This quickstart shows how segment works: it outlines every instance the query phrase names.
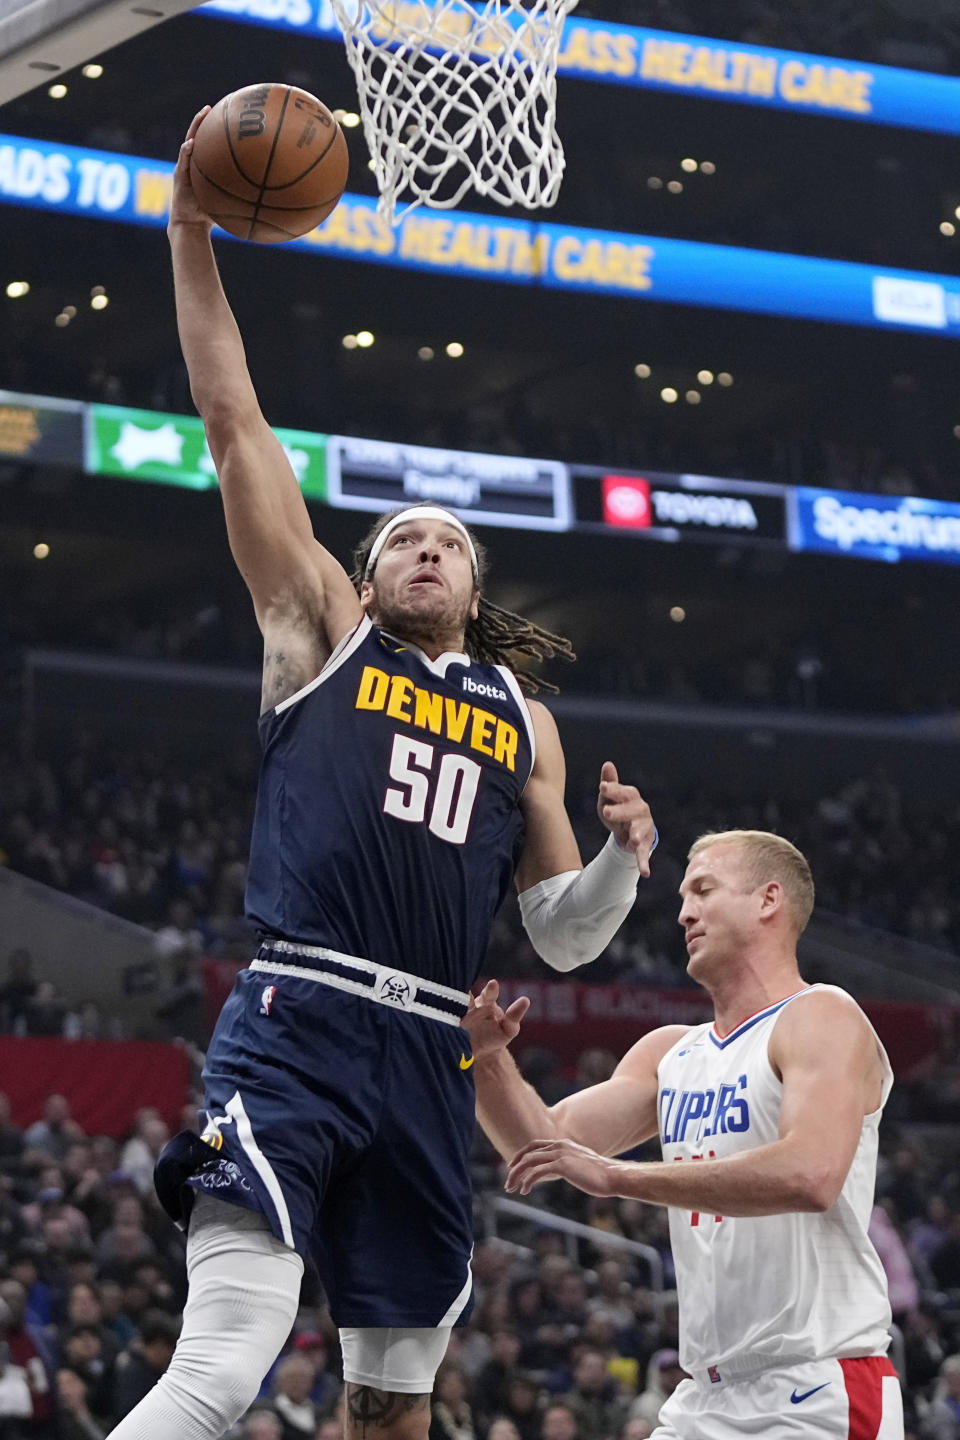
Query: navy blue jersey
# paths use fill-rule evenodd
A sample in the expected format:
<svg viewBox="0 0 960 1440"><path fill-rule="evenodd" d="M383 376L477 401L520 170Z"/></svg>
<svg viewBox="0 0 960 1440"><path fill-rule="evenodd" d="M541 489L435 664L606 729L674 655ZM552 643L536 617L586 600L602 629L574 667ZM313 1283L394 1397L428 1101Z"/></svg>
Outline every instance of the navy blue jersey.
<svg viewBox="0 0 960 1440"><path fill-rule="evenodd" d="M313 682L260 718L263 757L252 838L246 902L248 916L265 933L366 958L460 990L469 990L482 965L492 921L513 877L524 830L518 804L534 762L533 724L515 677L503 667L477 665L461 654L445 654L433 661L415 647L386 635L364 617Z"/></svg>

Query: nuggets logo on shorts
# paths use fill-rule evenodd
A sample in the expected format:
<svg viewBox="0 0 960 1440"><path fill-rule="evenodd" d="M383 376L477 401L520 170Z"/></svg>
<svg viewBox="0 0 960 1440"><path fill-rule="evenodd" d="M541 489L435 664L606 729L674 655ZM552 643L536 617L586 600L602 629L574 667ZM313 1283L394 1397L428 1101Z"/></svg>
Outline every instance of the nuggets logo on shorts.
<svg viewBox="0 0 960 1440"><path fill-rule="evenodd" d="M400 1008L408 1008L414 998L413 988L407 979L401 974L393 974L382 980L378 987L378 997L396 1005Z"/></svg>

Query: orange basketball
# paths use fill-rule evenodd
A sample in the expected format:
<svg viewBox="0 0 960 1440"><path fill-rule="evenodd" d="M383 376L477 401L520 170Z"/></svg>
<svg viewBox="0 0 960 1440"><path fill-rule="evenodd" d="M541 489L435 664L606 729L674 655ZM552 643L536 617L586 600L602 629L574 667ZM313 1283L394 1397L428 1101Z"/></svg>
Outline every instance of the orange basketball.
<svg viewBox="0 0 960 1440"><path fill-rule="evenodd" d="M280 82L247 86L222 98L205 117L196 134L190 161L190 178L197 201L215 223L235 236L263 243L281 242L303 235L319 225L335 209L346 184L349 160L346 140L336 119L323 103L304 90Z"/></svg>

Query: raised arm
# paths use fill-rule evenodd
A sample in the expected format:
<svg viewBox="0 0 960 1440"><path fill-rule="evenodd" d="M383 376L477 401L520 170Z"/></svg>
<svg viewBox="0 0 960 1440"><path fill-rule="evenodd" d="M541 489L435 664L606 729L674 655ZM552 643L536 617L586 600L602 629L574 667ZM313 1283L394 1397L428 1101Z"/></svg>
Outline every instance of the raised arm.
<svg viewBox="0 0 960 1440"><path fill-rule="evenodd" d="M177 161L168 231L173 263L178 329L194 402L201 417L220 482L232 554L249 589L265 641L264 703L273 704L313 677L336 644L360 618L359 601L342 566L316 542L299 486L281 445L263 417L248 370L241 336L221 285L210 238L211 223L194 198L189 177L189 156L206 107L193 120Z"/></svg>
<svg viewBox="0 0 960 1440"><path fill-rule="evenodd" d="M498 983L490 980L462 1023L469 1033L474 1052L478 1120L488 1137L508 1162L530 1141L566 1140L578 1145L589 1144L597 1153L613 1157L657 1134L657 1068L661 1059L689 1028L681 1025L661 1027L641 1038L619 1063L611 1079L568 1097L549 1108L520 1074L506 1046L517 1035L528 1001L517 1001L504 1012L497 1003Z"/></svg>
<svg viewBox="0 0 960 1440"><path fill-rule="evenodd" d="M641 1199L653 1203L734 1216L760 1216L794 1212L824 1212L836 1202L856 1153L864 1116L881 1105L883 1069L876 1039L860 1009L846 996L820 991L786 1007L774 1030L769 1047L770 1062L782 1079L783 1091L778 1138L772 1143L726 1157L683 1164L661 1162L637 1164L607 1159L588 1135L586 1145L559 1138L529 1145L514 1159L505 1188L526 1194L538 1182L562 1177L591 1194Z"/></svg>

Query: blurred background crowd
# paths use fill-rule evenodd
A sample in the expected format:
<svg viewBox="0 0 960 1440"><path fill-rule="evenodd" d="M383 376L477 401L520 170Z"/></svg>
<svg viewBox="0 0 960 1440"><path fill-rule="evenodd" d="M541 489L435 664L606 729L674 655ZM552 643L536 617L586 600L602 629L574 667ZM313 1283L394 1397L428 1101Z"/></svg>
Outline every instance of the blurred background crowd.
<svg viewBox="0 0 960 1440"><path fill-rule="evenodd" d="M127 1137L88 1136L72 1116L69 1100L54 1093L44 1102L42 1118L24 1131L11 1122L6 1096L0 1096L0 1430L3 1440L100 1440L144 1395L170 1362L185 1294L183 1239L157 1205L151 1182L153 1162L170 1131L158 1112L144 1109ZM474 1269L476 1304L468 1324L456 1330L433 1393L432 1440L641 1440L650 1434L660 1405L683 1376L678 1359L677 1311L664 1211L635 1201L595 1200L557 1184L535 1193L532 1201L552 1214L510 1215L491 1224L489 1203L502 1177L498 1159L479 1136L473 1157L478 1196ZM895 1320L892 1356L902 1378L911 1440L955 1440L960 1433L960 1157L942 1125L910 1126L887 1122L871 1233L887 1271ZM294 1328L253 1407L230 1435L251 1440L340 1440L342 1389L336 1334L316 1280L308 1271ZM614 1058L592 1053L568 1076L554 1075L540 1087L548 1101L601 1077ZM195 1111L190 1103L177 1123L194 1127ZM554 1226L580 1224L575 1237Z"/></svg>

